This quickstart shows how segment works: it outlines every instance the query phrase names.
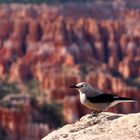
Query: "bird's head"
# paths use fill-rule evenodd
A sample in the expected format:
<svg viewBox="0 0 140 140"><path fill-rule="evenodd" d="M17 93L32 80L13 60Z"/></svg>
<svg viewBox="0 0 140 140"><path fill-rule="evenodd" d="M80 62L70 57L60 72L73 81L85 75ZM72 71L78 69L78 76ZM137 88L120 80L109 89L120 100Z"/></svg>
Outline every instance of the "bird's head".
<svg viewBox="0 0 140 140"><path fill-rule="evenodd" d="M87 90L91 88L92 88L92 86L85 82L81 82L75 85L69 87L71 88L74 88L78 90L78 91L83 93Z"/></svg>

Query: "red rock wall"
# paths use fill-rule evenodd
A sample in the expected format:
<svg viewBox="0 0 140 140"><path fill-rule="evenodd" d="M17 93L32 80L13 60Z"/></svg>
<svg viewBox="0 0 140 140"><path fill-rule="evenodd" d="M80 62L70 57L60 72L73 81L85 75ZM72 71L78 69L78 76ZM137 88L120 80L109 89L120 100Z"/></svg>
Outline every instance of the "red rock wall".
<svg viewBox="0 0 140 140"><path fill-rule="evenodd" d="M134 86L130 86L126 81L126 79L133 79L138 80L140 73L140 31L139 27L140 17L140 10L136 9L126 9L122 11L114 10L110 14L104 9L100 10L105 12L98 13L100 12L92 10L92 8L88 7L90 10L85 10L85 12L75 12L82 10L74 7L67 7L72 10L65 11L65 8L59 7L58 8L54 7L31 5L26 6L22 5L16 5L2 6L1 5L0 12L0 78L5 79L7 72L9 75L9 81L15 81L21 83L23 83L30 79L35 78L39 81L40 85L47 95L48 103L53 99L64 104L64 114L66 122L72 122L82 115L88 112L84 107L80 105L78 98L75 94L75 91L69 89L68 87L72 84L82 81L86 81L90 83L94 86L102 90L112 92L124 96L129 96L133 98L139 99L140 90ZM117 106L113 111L127 113L140 111L139 102L135 104L122 104L121 107ZM69 108L70 115L66 116ZM73 99L68 100L69 97Z"/></svg>

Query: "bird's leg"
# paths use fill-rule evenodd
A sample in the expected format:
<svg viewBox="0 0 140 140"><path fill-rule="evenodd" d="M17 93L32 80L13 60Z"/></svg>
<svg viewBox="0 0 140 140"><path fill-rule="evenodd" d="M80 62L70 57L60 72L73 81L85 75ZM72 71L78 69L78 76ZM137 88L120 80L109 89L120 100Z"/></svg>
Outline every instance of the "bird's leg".
<svg viewBox="0 0 140 140"><path fill-rule="evenodd" d="M98 117L98 116L101 111L94 111L91 113L91 117Z"/></svg>
<svg viewBox="0 0 140 140"><path fill-rule="evenodd" d="M91 116L94 116L95 112L96 111L92 111Z"/></svg>

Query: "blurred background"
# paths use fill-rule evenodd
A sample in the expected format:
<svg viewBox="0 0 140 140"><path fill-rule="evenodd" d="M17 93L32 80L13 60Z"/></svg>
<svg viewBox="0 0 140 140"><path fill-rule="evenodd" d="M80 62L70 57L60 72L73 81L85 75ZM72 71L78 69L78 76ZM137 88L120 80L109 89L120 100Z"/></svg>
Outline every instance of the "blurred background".
<svg viewBox="0 0 140 140"><path fill-rule="evenodd" d="M82 116L92 111L80 104L77 91L68 88L70 86L82 81L86 81L96 88L108 92L137 99L137 103L128 103L120 104L108 111L119 113L135 113L140 111L140 0L0 0L0 140L39 140L52 131L68 123L73 123L78 120Z"/></svg>

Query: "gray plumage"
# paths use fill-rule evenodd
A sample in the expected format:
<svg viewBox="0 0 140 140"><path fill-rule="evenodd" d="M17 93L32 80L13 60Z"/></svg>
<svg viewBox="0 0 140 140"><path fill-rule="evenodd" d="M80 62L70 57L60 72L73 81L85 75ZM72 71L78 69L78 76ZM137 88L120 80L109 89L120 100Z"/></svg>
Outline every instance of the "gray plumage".
<svg viewBox="0 0 140 140"><path fill-rule="evenodd" d="M74 88L78 90L80 94L80 100L82 104L86 106L86 107L95 111L98 112L104 111L117 104L123 102L135 102L135 100L130 98L122 97L120 97L116 95L111 94L107 94L103 92L92 87L92 86L85 82L81 82L81 83L76 84L78 85L71 86L71 88Z"/></svg>

